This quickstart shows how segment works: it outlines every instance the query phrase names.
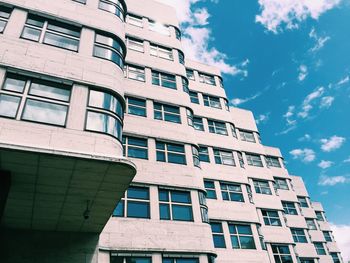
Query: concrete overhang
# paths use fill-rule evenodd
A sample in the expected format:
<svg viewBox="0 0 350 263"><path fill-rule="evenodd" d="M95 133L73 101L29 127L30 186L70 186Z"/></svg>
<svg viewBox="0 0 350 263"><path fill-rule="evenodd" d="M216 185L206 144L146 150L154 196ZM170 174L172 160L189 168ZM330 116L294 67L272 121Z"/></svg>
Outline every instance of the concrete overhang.
<svg viewBox="0 0 350 263"><path fill-rule="evenodd" d="M101 232L111 215L113 210L132 180L136 173L136 166L126 158L114 158L77 153L34 148L11 145L0 143L0 169L11 176L9 189L1 221L1 227L9 228L52 231L90 232L95 233Z"/></svg>

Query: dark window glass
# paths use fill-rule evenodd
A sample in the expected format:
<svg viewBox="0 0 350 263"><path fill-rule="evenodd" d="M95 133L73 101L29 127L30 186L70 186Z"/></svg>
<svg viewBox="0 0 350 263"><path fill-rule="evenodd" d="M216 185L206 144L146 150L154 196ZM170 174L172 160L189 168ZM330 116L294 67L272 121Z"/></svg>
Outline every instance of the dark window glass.
<svg viewBox="0 0 350 263"><path fill-rule="evenodd" d="M295 228L291 228L291 232L294 240L294 242L299 243L307 243L307 239L305 235L304 229Z"/></svg>
<svg viewBox="0 0 350 263"><path fill-rule="evenodd" d="M128 157L144 159L148 159L148 144L147 139L146 139L127 136L123 137L123 143L124 149L127 154Z"/></svg>
<svg viewBox="0 0 350 263"><path fill-rule="evenodd" d="M189 91L190 98L191 102L195 104L199 104L199 103L198 93L197 92Z"/></svg>
<svg viewBox="0 0 350 263"><path fill-rule="evenodd" d="M274 226L281 226L281 222L277 211L269 210L261 210L263 217L265 225Z"/></svg>
<svg viewBox="0 0 350 263"><path fill-rule="evenodd" d="M137 98L127 97L126 101L127 103L127 113L132 115L143 116L141 117L146 117L146 100Z"/></svg>
<svg viewBox="0 0 350 263"><path fill-rule="evenodd" d="M181 123L180 108L175 106L167 105L159 103L154 102L154 118L158 120L163 120L168 122Z"/></svg>
<svg viewBox="0 0 350 263"><path fill-rule="evenodd" d="M254 154L250 154L246 153L246 156L248 165L253 166L259 167L263 167L263 165L260 155Z"/></svg>
<svg viewBox="0 0 350 263"><path fill-rule="evenodd" d="M190 192L184 191L159 189L160 214L160 219L165 220L189 221L193 221L193 217L191 199Z"/></svg>
<svg viewBox="0 0 350 263"><path fill-rule="evenodd" d="M223 200L238 202L244 202L244 198L242 193L242 189L240 185L236 184L226 183L221 182L220 185L222 196Z"/></svg>
<svg viewBox="0 0 350 263"><path fill-rule="evenodd" d="M255 243L252 231L250 225L236 224L229 224L229 230L231 239L232 247L232 248L237 249L256 249Z"/></svg>
<svg viewBox="0 0 350 263"><path fill-rule="evenodd" d="M223 231L222 224L220 223L210 223L212 231L214 247L217 248L226 248L225 240Z"/></svg>
<svg viewBox="0 0 350 263"><path fill-rule="evenodd" d="M178 164L186 164L186 159L184 145L176 144L161 142L156 142L156 145L157 161L173 163Z"/></svg>
<svg viewBox="0 0 350 263"><path fill-rule="evenodd" d="M290 202L288 202L282 201L282 205L285 213L291 215L296 215L298 214L294 203Z"/></svg>
<svg viewBox="0 0 350 263"><path fill-rule="evenodd" d="M301 207L306 208L308 208L309 207L306 197L301 197L299 196L297 197Z"/></svg>
<svg viewBox="0 0 350 263"><path fill-rule="evenodd" d="M193 125L195 129L196 130L200 131L204 131L204 128L203 119L199 117L193 117Z"/></svg>
<svg viewBox="0 0 350 263"><path fill-rule="evenodd" d="M175 75L174 75L163 73L156 71L152 71L152 84L154 85L161 86L166 88L175 89L177 88L176 83L176 79Z"/></svg>
<svg viewBox="0 0 350 263"><path fill-rule="evenodd" d="M256 193L260 194L271 195L272 195L271 188L270 190L269 182L267 181L253 180L254 186Z"/></svg>
<svg viewBox="0 0 350 263"><path fill-rule="evenodd" d="M217 199L217 197L215 189L215 185L213 181L211 181L205 180L204 183L205 189L207 193L207 198L210 199Z"/></svg>
<svg viewBox="0 0 350 263"><path fill-rule="evenodd" d="M199 158L201 162L207 162L209 163L210 161L208 147L204 147L202 146L200 147L199 148Z"/></svg>

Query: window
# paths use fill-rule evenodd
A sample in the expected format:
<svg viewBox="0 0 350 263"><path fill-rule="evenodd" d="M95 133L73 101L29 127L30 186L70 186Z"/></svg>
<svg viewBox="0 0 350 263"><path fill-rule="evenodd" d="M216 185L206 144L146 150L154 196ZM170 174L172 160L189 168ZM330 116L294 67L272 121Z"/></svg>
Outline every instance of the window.
<svg viewBox="0 0 350 263"><path fill-rule="evenodd" d="M201 162L208 162L209 164L210 160L209 154L208 147L200 146L199 149L199 158Z"/></svg>
<svg viewBox="0 0 350 263"><path fill-rule="evenodd" d="M187 93L188 95L190 91L189 90L189 84L187 79L183 77L182 76L182 81L183 91Z"/></svg>
<svg viewBox="0 0 350 263"><path fill-rule="evenodd" d="M127 22L128 24L142 28L143 26L143 18L135 15L128 14L127 17Z"/></svg>
<svg viewBox="0 0 350 263"><path fill-rule="evenodd" d="M46 18L31 14L28 15L21 37L25 39L58 47L66 49L77 52L79 46L80 34L81 28L76 26L61 22L47 19Z"/></svg>
<svg viewBox="0 0 350 263"><path fill-rule="evenodd" d="M148 144L147 139L139 138L128 136L123 136L124 156L135 158L144 159L148 159Z"/></svg>
<svg viewBox="0 0 350 263"><path fill-rule="evenodd" d="M304 219L306 220L306 224L307 224L309 230L317 230L317 229L314 219L308 218Z"/></svg>
<svg viewBox="0 0 350 263"><path fill-rule="evenodd" d="M152 259L151 256L147 257L143 256L125 256L121 255L119 256L118 254L116 255L115 256L113 252L111 255L111 263L152 263Z"/></svg>
<svg viewBox="0 0 350 263"><path fill-rule="evenodd" d="M271 188L270 190L269 182L267 181L254 180L253 182L254 184L255 192L259 194L272 195Z"/></svg>
<svg viewBox="0 0 350 263"><path fill-rule="evenodd" d="M291 228L291 232L294 240L294 242L299 243L307 243L307 239L305 235L304 229L298 228Z"/></svg>
<svg viewBox="0 0 350 263"><path fill-rule="evenodd" d="M159 189L160 214L160 219L163 220L191 221L193 221L193 217L191 199L190 192L186 191L173 190Z"/></svg>
<svg viewBox="0 0 350 263"><path fill-rule="evenodd" d="M326 253L323 243L319 242L315 242L314 244L316 251L318 255L326 255Z"/></svg>
<svg viewBox="0 0 350 263"><path fill-rule="evenodd" d="M132 115L136 115L139 116L146 117L146 100L137 98L130 97L126 97L127 113Z"/></svg>
<svg viewBox="0 0 350 263"><path fill-rule="evenodd" d="M199 263L199 259L198 258L194 258L190 257L192 258L179 257L169 258L167 257L162 259L162 263Z"/></svg>
<svg viewBox="0 0 350 263"><path fill-rule="evenodd" d="M186 108L187 122L189 126L193 127L194 123L193 125L193 113L191 109Z"/></svg>
<svg viewBox="0 0 350 263"><path fill-rule="evenodd" d="M274 167L281 168L281 163L280 165L279 158L277 157L269 156L265 156L265 159L268 167Z"/></svg>
<svg viewBox="0 0 350 263"><path fill-rule="evenodd" d="M217 164L221 164L226 165L235 166L235 163L233 153L229 151L227 151L216 149L214 147L214 153L215 163Z"/></svg>
<svg viewBox="0 0 350 263"><path fill-rule="evenodd" d="M263 217L263 218L265 225L272 226L282 226L281 223L279 216L277 211L269 210L261 210Z"/></svg>
<svg viewBox="0 0 350 263"><path fill-rule="evenodd" d="M152 84L154 85L161 86L167 88L173 89L177 89L176 83L176 79L175 75L168 74L155 71L152 71Z"/></svg>
<svg viewBox="0 0 350 263"><path fill-rule="evenodd" d="M150 54L157 57L169 60L173 60L173 53L172 49L156 45L152 44L150 46Z"/></svg>
<svg viewBox="0 0 350 263"><path fill-rule="evenodd" d="M214 247L217 248L226 248L225 239L223 230L222 225L222 223L212 223L214 222L210 223L212 232L213 238Z"/></svg>
<svg viewBox="0 0 350 263"><path fill-rule="evenodd" d="M233 250L234 249L256 249L256 248L252 231L250 225L238 224L229 224L229 229L231 240Z"/></svg>
<svg viewBox="0 0 350 263"><path fill-rule="evenodd" d="M208 125L210 134L211 133L213 133L221 135L228 135L226 127L226 124L223 122L216 121L212 120L208 120Z"/></svg>
<svg viewBox="0 0 350 263"><path fill-rule="evenodd" d="M330 254L334 263L341 263L340 259L338 255L339 254L335 252L331 252Z"/></svg>
<svg viewBox="0 0 350 263"><path fill-rule="evenodd" d="M224 105L226 110L230 112L230 110L229 103L227 99L223 99L224 101Z"/></svg>
<svg viewBox="0 0 350 263"><path fill-rule="evenodd" d="M193 162L195 167L200 167L200 163L199 154L198 148L194 146L192 146L192 148Z"/></svg>
<svg viewBox="0 0 350 263"><path fill-rule="evenodd" d="M170 31L169 26L162 24L161 23L150 20L149 21L149 29L152 31L159 33L163 35L170 36Z"/></svg>
<svg viewBox="0 0 350 263"><path fill-rule="evenodd" d="M176 39L181 40L182 35L181 37L181 31L177 28L175 26L175 31Z"/></svg>
<svg viewBox="0 0 350 263"><path fill-rule="evenodd" d="M200 131L204 131L203 119L200 117L193 117L193 121L194 129Z"/></svg>
<svg viewBox="0 0 350 263"><path fill-rule="evenodd" d="M271 246L275 262L278 263L293 263L293 259L292 259L290 251L288 246L287 245L283 245L271 244Z"/></svg>
<svg viewBox="0 0 350 263"><path fill-rule="evenodd" d="M180 109L179 107L167 105L155 102L154 103L154 119L168 121L166 122L181 123Z"/></svg>
<svg viewBox="0 0 350 263"><path fill-rule="evenodd" d="M191 80L195 80L194 71L190 69L186 69L186 72L187 78Z"/></svg>
<svg viewBox="0 0 350 263"><path fill-rule="evenodd" d="M294 215L298 215L295 205L293 202L290 202L282 201L282 204L285 214Z"/></svg>
<svg viewBox="0 0 350 263"><path fill-rule="evenodd" d="M218 97L214 97L207 95L205 95L203 94L204 105L210 107L221 109L221 105L220 100Z"/></svg>
<svg viewBox="0 0 350 263"><path fill-rule="evenodd" d="M132 186L127 189L124 199L123 197L114 210L112 215L116 217L121 217L142 218L150 218L150 201L149 188L145 187L140 187Z"/></svg>
<svg viewBox="0 0 350 263"><path fill-rule="evenodd" d="M314 259L306 258L299 258L299 261L297 262L302 263L315 263Z"/></svg>
<svg viewBox="0 0 350 263"><path fill-rule="evenodd" d="M131 65L125 65L124 68L124 73L126 78L135 80L145 82L145 68L137 66Z"/></svg>
<svg viewBox="0 0 350 263"><path fill-rule="evenodd" d="M324 237L327 242L333 242L332 235L331 237L331 232L327 231L323 231L323 233Z"/></svg>
<svg viewBox="0 0 350 263"><path fill-rule="evenodd" d="M205 189L207 193L207 198L210 199L217 199L216 191L215 189L215 185L214 181L206 180L204 180L204 183Z"/></svg>
<svg viewBox="0 0 350 263"><path fill-rule="evenodd" d="M244 199L241 187L240 185L236 184L227 183L223 183L221 182L220 184L221 192L223 200L238 202L244 202Z"/></svg>
<svg viewBox="0 0 350 263"><path fill-rule="evenodd" d="M224 87L223 81L221 77L219 77L219 84L221 88L225 88Z"/></svg>
<svg viewBox="0 0 350 263"><path fill-rule="evenodd" d="M12 12L12 9L4 6L0 6L0 33L3 33L9 19Z"/></svg>
<svg viewBox="0 0 350 263"><path fill-rule="evenodd" d="M178 53L179 63L183 65L185 64L185 57L183 53L179 50L178 49Z"/></svg>
<svg viewBox="0 0 350 263"><path fill-rule="evenodd" d="M232 131L232 136L235 138L237 138L236 129L234 125L230 123L229 126L230 124L231 133Z"/></svg>
<svg viewBox="0 0 350 263"><path fill-rule="evenodd" d="M89 97L86 126L86 130L104 133L111 135L115 137L120 140L122 140L122 124L123 114L124 110L121 101L117 97L111 94L105 92L94 90L90 90Z"/></svg>
<svg viewBox="0 0 350 263"><path fill-rule="evenodd" d="M191 103L198 104L199 104L198 92L197 94L197 92L189 91L189 92Z"/></svg>
<svg viewBox="0 0 350 263"><path fill-rule="evenodd" d="M250 202L250 203L254 204L252 192L252 190L250 185L246 185L247 192L248 198Z"/></svg>
<svg viewBox="0 0 350 263"><path fill-rule="evenodd" d="M71 93L71 87L63 84L26 77L10 73L7 73L5 80L0 93L0 116L11 118L15 118L24 120L61 126L65 126Z"/></svg>
<svg viewBox="0 0 350 263"><path fill-rule="evenodd" d="M127 37L126 40L127 45L128 49L143 53L144 51L144 44L143 40L141 40L133 38Z"/></svg>
<svg viewBox="0 0 350 263"><path fill-rule="evenodd" d="M325 221L323 215L324 214L320 211L315 211L316 215L318 221Z"/></svg>
<svg viewBox="0 0 350 263"><path fill-rule="evenodd" d="M200 191L199 190L198 194L200 206L202 222L207 223L209 223L208 210L206 199L206 194L204 192Z"/></svg>
<svg viewBox="0 0 350 263"><path fill-rule="evenodd" d="M238 157L240 166L242 168L246 167L245 166L245 165L242 153L241 152L237 152Z"/></svg>
<svg viewBox="0 0 350 263"><path fill-rule="evenodd" d="M105 35L98 33L96 33L95 38L94 48L93 52L93 56L111 61L120 67L123 68L124 58L123 60L124 54L123 56L124 53L120 40L114 37Z"/></svg>
<svg viewBox="0 0 350 263"><path fill-rule="evenodd" d="M157 161L178 164L186 164L186 157L185 152L184 145L169 143L161 142L157 141L156 144L156 149Z"/></svg>
<svg viewBox="0 0 350 263"><path fill-rule="evenodd" d="M299 196L297 197L301 207L306 208L308 208L309 207L306 197L303 197Z"/></svg>
<svg viewBox="0 0 350 263"><path fill-rule="evenodd" d="M124 20L124 11L125 13L123 6L119 0L99 0L99 9L106 11L115 15L121 19L123 22Z"/></svg>
<svg viewBox="0 0 350 263"><path fill-rule="evenodd" d="M199 80L202 84L203 83L211 85L215 85L215 80L214 76L208 75L203 73L199 73Z"/></svg>
<svg viewBox="0 0 350 263"><path fill-rule="evenodd" d="M289 190L288 184L286 179L280 178L274 178L274 182L275 182L276 189Z"/></svg>
<svg viewBox="0 0 350 263"><path fill-rule="evenodd" d="M252 166L263 167L263 165L262 161L260 157L260 155L252 154L250 154L246 153L246 156L248 165Z"/></svg>
<svg viewBox="0 0 350 263"><path fill-rule="evenodd" d="M252 132L244 131L240 130L239 132L241 140L244 141L251 142L255 143L256 142L254 137L254 133Z"/></svg>

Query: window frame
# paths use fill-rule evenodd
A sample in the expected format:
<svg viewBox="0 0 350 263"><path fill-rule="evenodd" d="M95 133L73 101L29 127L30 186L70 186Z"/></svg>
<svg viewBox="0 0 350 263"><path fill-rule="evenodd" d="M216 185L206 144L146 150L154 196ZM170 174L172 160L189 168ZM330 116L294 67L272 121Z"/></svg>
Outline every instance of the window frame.
<svg viewBox="0 0 350 263"><path fill-rule="evenodd" d="M212 199L216 200L217 198L216 188L215 185L215 181L206 179L204 179L204 187L206 191L207 195L207 199Z"/></svg>
<svg viewBox="0 0 350 263"><path fill-rule="evenodd" d="M253 178L253 183L255 191L258 194L268 195L272 195L272 191L270 186L269 181L254 179Z"/></svg>
<svg viewBox="0 0 350 263"><path fill-rule="evenodd" d="M237 202L244 203L245 201L242 185L236 183L226 182L220 182L220 189L223 202L224 201Z"/></svg>
<svg viewBox="0 0 350 263"><path fill-rule="evenodd" d="M4 24L4 25L0 32L0 34L3 34L6 28L8 22L11 17L13 10L12 8L2 5L0 5L0 22L1 24L1 20ZM6 16L2 15L1 17L1 13L3 13L7 14Z"/></svg>
<svg viewBox="0 0 350 263"><path fill-rule="evenodd" d="M159 45L152 43L150 43L150 55L156 57L167 60L172 61L174 61L174 58L173 49ZM166 56L161 54L167 54Z"/></svg>
<svg viewBox="0 0 350 263"><path fill-rule="evenodd" d="M210 223L212 234L213 243L215 248L226 248L226 244L224 232L222 225L222 222L210 222ZM218 242L222 243L220 244L216 243ZM217 227L219 228L215 228L215 226Z"/></svg>
<svg viewBox="0 0 350 263"><path fill-rule="evenodd" d="M220 102L220 97L217 97L206 94L202 94L204 103L204 106L213 108L218 109L222 109L221 100Z"/></svg>
<svg viewBox="0 0 350 263"><path fill-rule="evenodd" d="M126 45L127 49L142 53L146 52L145 51L144 40L128 36L126 38Z"/></svg>
<svg viewBox="0 0 350 263"><path fill-rule="evenodd" d="M236 162L234 157L234 153L232 151L219 149L220 148L213 148L215 162L216 164L232 166L236 166Z"/></svg>
<svg viewBox="0 0 350 263"><path fill-rule="evenodd" d="M158 141L157 139L156 144L156 160L159 162L164 162L174 164L187 165L186 154L185 144L171 143L163 141ZM173 162L169 161L169 155L171 155L171 154L175 156L181 156L182 159L183 157L183 162ZM179 151L169 150L169 147L179 147L179 146L183 148L183 151L181 152ZM164 161L159 158L159 154L165 155L164 156ZM160 144L162 144L164 145L163 149L159 148Z"/></svg>
<svg viewBox="0 0 350 263"><path fill-rule="evenodd" d="M271 248L272 252L275 262L282 263L288 263L293 261L290 249L288 245L275 244L271 244ZM286 247L288 252L286 253L283 251ZM287 258L286 262L285 259L285 258ZM283 248L283 249L280 248L284 247ZM278 260L275 259L277 258Z"/></svg>
<svg viewBox="0 0 350 263"><path fill-rule="evenodd" d="M255 136L254 137L254 132L252 131L243 130L239 130L240 138L243 141L254 143L256 143ZM253 136L251 137L249 139L249 136Z"/></svg>
<svg viewBox="0 0 350 263"><path fill-rule="evenodd" d="M170 89L177 90L177 86L176 75L171 74L162 72L156 70L152 70L152 85L158 86ZM170 84L172 85L169 85Z"/></svg>
<svg viewBox="0 0 350 263"><path fill-rule="evenodd" d="M210 133L226 136L228 136L228 133L226 123L224 122L219 121L211 119L207 119L208 125L209 134Z"/></svg>
<svg viewBox="0 0 350 263"><path fill-rule="evenodd" d="M306 238L305 230L301 228L290 228L293 239L295 243L308 243L307 236Z"/></svg>
<svg viewBox="0 0 350 263"><path fill-rule="evenodd" d="M126 106L126 113L132 115L142 117L147 117L147 103L146 99L143 99L129 96L125 96ZM137 114L131 113L130 108L140 109L144 110L144 115ZM136 104L131 104L137 101L141 102L142 101L144 102L144 106L143 106ZM134 102L129 101L131 100L135 101Z"/></svg>
<svg viewBox="0 0 350 263"><path fill-rule="evenodd" d="M314 242L315 250L316 248L317 255L327 255L327 254L324 244L321 242Z"/></svg>
<svg viewBox="0 0 350 263"><path fill-rule="evenodd" d="M234 249L238 249L255 250L256 248L255 240L251 225L250 224L236 223L230 223L229 221L228 225L231 242L232 248ZM242 247L242 239L244 238L248 238L252 240L253 242L253 246L251 247ZM249 227L249 232L251 233L239 233L239 226ZM238 248L237 246L234 246L233 238L237 239L238 244Z"/></svg>
<svg viewBox="0 0 350 263"><path fill-rule="evenodd" d="M298 212L294 202L284 201L282 201L282 205L284 210L284 213L288 215L298 215ZM296 212L291 212L291 211L295 211Z"/></svg>
<svg viewBox="0 0 350 263"><path fill-rule="evenodd" d="M261 155L253 153L245 153L247 161L247 163L249 166L260 167L264 167L261 157ZM256 159L253 158L257 158L258 156L259 160L259 161Z"/></svg>
<svg viewBox="0 0 350 263"><path fill-rule="evenodd" d="M144 27L143 22L143 17L128 13L126 17L126 22L127 24L141 28L143 28ZM136 23L130 21L137 21L141 23L134 22Z"/></svg>
<svg viewBox="0 0 350 263"><path fill-rule="evenodd" d="M148 149L148 139L146 138L134 137L136 136L123 135L123 142L124 156L128 157L133 158L148 160L149 156ZM129 149L135 150L142 151L145 153L145 157L141 157L130 154L129 153ZM144 141L145 143L145 145L135 144L130 143L130 140L135 140Z"/></svg>
<svg viewBox="0 0 350 263"><path fill-rule="evenodd" d="M158 102L153 102L153 106L154 118L155 120L159 120L172 123L181 124L182 124L181 116L181 112L180 107L171 105L165 104ZM174 111L169 110L169 109L173 109ZM176 109L179 112L175 112Z"/></svg>
<svg viewBox="0 0 350 263"><path fill-rule="evenodd" d="M279 160L279 157L273 156L265 156L266 163L268 167L281 168L282 168L281 164Z"/></svg>
<svg viewBox="0 0 350 263"><path fill-rule="evenodd" d="M265 226L282 227L282 223L280 217L280 216L277 210L265 209L261 209L261 211L264 223ZM272 215L275 213L277 215ZM274 223L277 222L277 224Z"/></svg>
<svg viewBox="0 0 350 263"><path fill-rule="evenodd" d="M145 69L144 67L130 64L125 64L124 67L124 74L125 78L133 80L142 82L146 82L146 78ZM132 75L129 74L135 74L136 77L135 77ZM138 77L141 76L141 78Z"/></svg>
<svg viewBox="0 0 350 263"><path fill-rule="evenodd" d="M199 82L202 83L214 86L216 86L215 76L213 75L207 74L202 72L198 72L199 76Z"/></svg>
<svg viewBox="0 0 350 263"><path fill-rule="evenodd" d="M189 94L191 103L196 104L200 105L198 104L200 104L198 94L198 92L192 91L190 89Z"/></svg>

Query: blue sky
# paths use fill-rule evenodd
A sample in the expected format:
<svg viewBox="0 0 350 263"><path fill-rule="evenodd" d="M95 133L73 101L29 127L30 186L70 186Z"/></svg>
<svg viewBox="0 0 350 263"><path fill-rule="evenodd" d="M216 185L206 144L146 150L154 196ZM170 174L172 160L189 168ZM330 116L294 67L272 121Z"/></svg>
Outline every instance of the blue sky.
<svg viewBox="0 0 350 263"><path fill-rule="evenodd" d="M225 89L232 105L248 109L254 112L264 144L279 147L283 153L290 174L302 176L313 200L322 202L326 210L328 220L334 224L334 231L343 233L347 231L350 237L350 116L350 2L346 0L319 0L315 1L295 0L280 1L276 0L159 0L176 6L185 34L183 44L187 57L218 66L223 73ZM350 248L350 238L339 240ZM350 255L343 251L346 257Z"/></svg>

